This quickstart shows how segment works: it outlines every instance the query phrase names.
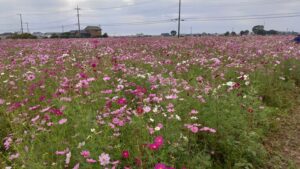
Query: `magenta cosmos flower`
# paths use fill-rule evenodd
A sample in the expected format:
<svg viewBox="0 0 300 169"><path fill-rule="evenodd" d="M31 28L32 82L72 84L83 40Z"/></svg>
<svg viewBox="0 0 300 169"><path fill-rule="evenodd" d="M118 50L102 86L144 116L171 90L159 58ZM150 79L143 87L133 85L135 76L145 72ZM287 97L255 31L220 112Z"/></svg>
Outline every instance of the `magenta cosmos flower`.
<svg viewBox="0 0 300 169"><path fill-rule="evenodd" d="M125 150L122 152L122 157L126 159L129 158L130 154L129 155L129 151Z"/></svg>
<svg viewBox="0 0 300 169"><path fill-rule="evenodd" d="M127 101L126 102L126 98L119 98L117 101L118 104L121 105L125 105Z"/></svg>
<svg viewBox="0 0 300 169"><path fill-rule="evenodd" d="M154 139L154 143L158 145L159 146L161 146L163 144L164 140L162 136L158 136Z"/></svg>
<svg viewBox="0 0 300 169"><path fill-rule="evenodd" d="M165 164L161 163L157 163L154 168L155 169L167 169L167 166Z"/></svg>

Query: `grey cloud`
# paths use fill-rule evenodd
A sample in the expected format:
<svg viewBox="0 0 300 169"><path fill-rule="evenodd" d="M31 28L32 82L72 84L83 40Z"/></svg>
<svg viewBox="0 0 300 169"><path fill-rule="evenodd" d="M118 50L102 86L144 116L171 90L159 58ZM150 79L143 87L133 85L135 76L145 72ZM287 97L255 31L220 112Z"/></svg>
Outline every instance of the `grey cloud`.
<svg viewBox="0 0 300 169"><path fill-rule="evenodd" d="M142 32L149 34L158 34L178 28L175 22L150 24L145 25L127 24L118 24L114 26L110 24L119 23L144 22L151 21L158 21L176 18L178 10L178 0L157 0L153 1L145 0L54 0L0 0L0 32L13 31L20 31L20 25L17 13L22 13L24 21L29 23L31 31L53 32L57 31L61 31L61 26L65 24L65 30L77 29L76 24L77 21L75 8L78 3L81 9L81 17L82 27L90 24L103 26L104 31L110 34L133 34ZM274 0L254 0L250 1L242 0L182 0L182 14L183 18L202 18L264 14L277 13L285 13L298 12L300 4L300 0L290 0L286 1ZM266 29L287 30L285 29L300 31L299 17L293 18L263 19L244 20L212 21L208 19L208 21L184 21L182 24L182 32L189 33L193 28L193 32L222 32L234 30L239 31L243 29L251 29L252 25L266 23ZM109 7L116 7L118 6L127 6L123 8L103 9Z"/></svg>

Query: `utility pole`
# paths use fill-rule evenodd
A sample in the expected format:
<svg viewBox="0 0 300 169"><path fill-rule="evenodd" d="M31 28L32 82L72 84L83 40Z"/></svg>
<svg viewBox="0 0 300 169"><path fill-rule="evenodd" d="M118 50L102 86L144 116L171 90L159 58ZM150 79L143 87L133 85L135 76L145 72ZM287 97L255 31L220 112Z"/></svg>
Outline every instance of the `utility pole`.
<svg viewBox="0 0 300 169"><path fill-rule="evenodd" d="M21 32L23 35L23 27L22 14L16 14L20 16L21 28Z"/></svg>
<svg viewBox="0 0 300 169"><path fill-rule="evenodd" d="M28 27L29 23L28 22L24 23L27 25L27 33L31 32L29 30L29 25Z"/></svg>
<svg viewBox="0 0 300 169"><path fill-rule="evenodd" d="M180 29L181 15L181 0L179 0L179 10L178 23L178 38L180 38Z"/></svg>
<svg viewBox="0 0 300 169"><path fill-rule="evenodd" d="M79 9L77 4L77 8L74 9L77 10L77 14L78 24L78 28L79 38L81 36L80 31L80 21L79 16L80 18L79 10L81 10L80 7Z"/></svg>

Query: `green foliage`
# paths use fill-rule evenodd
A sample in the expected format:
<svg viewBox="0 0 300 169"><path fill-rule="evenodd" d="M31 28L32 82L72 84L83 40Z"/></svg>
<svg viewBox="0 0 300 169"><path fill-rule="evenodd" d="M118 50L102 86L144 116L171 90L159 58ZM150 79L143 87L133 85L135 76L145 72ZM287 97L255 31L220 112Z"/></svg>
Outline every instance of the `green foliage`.
<svg viewBox="0 0 300 169"><path fill-rule="evenodd" d="M173 30L169 33L173 36L176 36L177 35L177 31Z"/></svg>
<svg viewBox="0 0 300 169"><path fill-rule="evenodd" d="M264 30L264 26L262 25L257 25L253 27L252 30L254 34L259 35L266 35L266 31Z"/></svg>
<svg viewBox="0 0 300 169"><path fill-rule="evenodd" d="M15 34L10 37L12 39L37 39L37 37L31 34L27 33L22 33L24 34Z"/></svg>
<svg viewBox="0 0 300 169"><path fill-rule="evenodd" d="M107 33L105 33L101 36L104 38L108 38L109 37Z"/></svg>

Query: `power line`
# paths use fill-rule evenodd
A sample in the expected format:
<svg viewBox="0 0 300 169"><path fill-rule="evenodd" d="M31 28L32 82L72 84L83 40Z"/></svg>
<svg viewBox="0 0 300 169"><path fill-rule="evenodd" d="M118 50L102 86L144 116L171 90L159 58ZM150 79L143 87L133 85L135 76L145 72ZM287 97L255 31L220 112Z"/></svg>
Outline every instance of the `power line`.
<svg viewBox="0 0 300 169"><path fill-rule="evenodd" d="M244 15L239 15L227 16L215 17L217 16L211 17L200 18L198 17L194 17L184 18L187 19L220 19L235 18L251 17L262 17L277 16L295 15L300 15L300 12L293 12L289 13L276 13L260 14Z"/></svg>
<svg viewBox="0 0 300 169"><path fill-rule="evenodd" d="M46 29L61 29L61 26L51 26L53 27L46 26L48 27L37 27L31 28L31 30L35 30ZM76 26L77 24L77 23L75 24L64 24L64 29L65 27Z"/></svg>
<svg viewBox="0 0 300 169"><path fill-rule="evenodd" d="M186 21L225 21L242 20L247 20L264 19L270 19L285 18L300 17L300 14L296 15L288 15L276 16L272 16L256 17L244 17L236 18L238 17L232 18L216 18L214 19L210 18L212 19L194 18L186 18Z"/></svg>
<svg viewBox="0 0 300 169"><path fill-rule="evenodd" d="M125 25L129 26L134 25L146 25L151 24L164 23L173 22L173 20L169 19L165 19L167 20L160 20L144 21L130 22L116 23L106 24L102 24L102 26L120 26ZM89 23L82 23L86 25L91 24Z"/></svg>

